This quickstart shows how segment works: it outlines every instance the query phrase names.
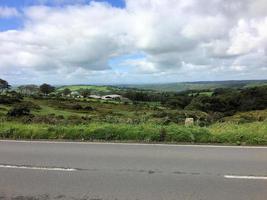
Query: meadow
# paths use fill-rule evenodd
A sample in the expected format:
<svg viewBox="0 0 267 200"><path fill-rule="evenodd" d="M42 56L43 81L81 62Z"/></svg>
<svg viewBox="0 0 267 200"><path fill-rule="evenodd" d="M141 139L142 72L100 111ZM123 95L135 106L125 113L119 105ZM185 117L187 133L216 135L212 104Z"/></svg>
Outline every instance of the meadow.
<svg viewBox="0 0 267 200"><path fill-rule="evenodd" d="M18 118L5 117L12 106L0 106L0 114L1 118L0 129L0 139L37 139L68 140L91 141L113 141L136 142L150 142L155 143L159 142L170 143L214 143L244 145L267 145L267 110L263 110L244 112L238 113L230 117L225 117L220 122L210 123L207 125L199 125L185 126L183 114L192 114L201 116L203 112L166 109L160 109L152 105L146 104L141 104L137 105L129 104L117 103L109 101L105 102L92 100L72 100L58 101L54 99L37 99L25 98L25 102L30 102L36 108L32 110L31 115ZM84 109L90 105L90 109ZM207 119L202 116L203 120Z"/></svg>
<svg viewBox="0 0 267 200"><path fill-rule="evenodd" d="M95 141L110 141L168 143L193 143L249 145L267 145L267 86L237 88L223 88L196 90L190 90L179 93L175 92L161 92L150 90L131 89L106 86L86 86L82 85L72 86L64 86L55 88L47 84L40 86L22 86L15 90L7 90L0 95L0 139L41 139L64 140ZM110 91L118 93L123 98L106 100L91 98L89 94L107 95ZM194 124L185 124L186 118L194 118ZM75 95L71 94L74 90Z"/></svg>

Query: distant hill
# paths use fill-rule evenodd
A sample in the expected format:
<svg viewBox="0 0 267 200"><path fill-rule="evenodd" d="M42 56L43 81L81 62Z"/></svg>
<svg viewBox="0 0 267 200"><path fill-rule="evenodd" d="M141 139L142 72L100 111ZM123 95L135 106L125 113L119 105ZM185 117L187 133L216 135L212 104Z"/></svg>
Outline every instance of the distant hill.
<svg viewBox="0 0 267 200"><path fill-rule="evenodd" d="M81 89L90 89L92 93L100 94L98 93L107 94L119 92L123 90L131 89L144 90L164 91L173 92L180 92L188 90L213 90L217 88L241 88L259 86L263 85L267 85L267 80L232 80L228 81L209 81L187 82L174 83L154 84L135 84L113 85L115 86L109 85L68 85L56 87L58 91L63 90L68 87L71 91L77 91Z"/></svg>
<svg viewBox="0 0 267 200"><path fill-rule="evenodd" d="M157 84L138 84L124 85L120 85L120 87L131 88L143 89L147 90L168 91L174 91L179 92L189 90L212 90L216 88L237 88L252 87L256 86L267 85L267 80L230 80L228 81L208 81L188 82L175 83Z"/></svg>

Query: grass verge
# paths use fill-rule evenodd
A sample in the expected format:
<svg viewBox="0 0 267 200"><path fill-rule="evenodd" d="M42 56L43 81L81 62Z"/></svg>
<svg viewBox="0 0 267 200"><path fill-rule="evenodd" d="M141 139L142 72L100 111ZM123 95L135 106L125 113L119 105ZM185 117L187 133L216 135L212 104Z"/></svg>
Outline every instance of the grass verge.
<svg viewBox="0 0 267 200"><path fill-rule="evenodd" d="M216 124L208 128L204 128L195 126L189 127L174 124L165 126L154 124L143 124L137 125L123 124L93 123L86 125L57 125L35 124L23 124L15 122L1 122L0 127L0 139L55 139L78 140L94 141L94 140L117 141L155 142L168 142L177 143L181 142L200 143L213 143L236 144L267 145L267 122L258 122L239 125L227 123Z"/></svg>

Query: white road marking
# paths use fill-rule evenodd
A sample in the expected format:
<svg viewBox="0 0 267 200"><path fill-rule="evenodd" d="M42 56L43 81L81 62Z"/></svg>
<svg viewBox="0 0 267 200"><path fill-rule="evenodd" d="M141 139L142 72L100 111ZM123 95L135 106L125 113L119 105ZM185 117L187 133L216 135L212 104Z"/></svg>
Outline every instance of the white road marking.
<svg viewBox="0 0 267 200"><path fill-rule="evenodd" d="M265 176L241 176L229 175L225 175L224 178L231 179L244 179L259 180L267 180L267 177Z"/></svg>
<svg viewBox="0 0 267 200"><path fill-rule="evenodd" d="M193 145L187 144L156 144L150 143L152 144L138 143L131 143L103 142L78 142L72 141L74 142L68 141L42 141L34 140L36 141L22 140L0 140L0 142L20 143L30 143L49 144L75 144L92 145L96 145L94 144L101 145L113 145L132 146L154 146L173 147L186 147L205 148L228 148L247 149L267 149L267 146L241 146L213 145L203 145L197 144Z"/></svg>
<svg viewBox="0 0 267 200"><path fill-rule="evenodd" d="M10 165L5 165L1 164L0 167L1 168L17 169L27 169L38 170L53 171L64 171L68 172L77 171L77 169L71 168L66 168L50 167L40 167L30 166L26 166Z"/></svg>

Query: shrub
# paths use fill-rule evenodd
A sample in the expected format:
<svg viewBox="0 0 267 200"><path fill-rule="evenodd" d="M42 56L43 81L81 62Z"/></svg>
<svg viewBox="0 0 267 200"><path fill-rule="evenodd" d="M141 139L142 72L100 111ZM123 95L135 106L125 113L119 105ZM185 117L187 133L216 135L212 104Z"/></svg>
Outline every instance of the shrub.
<svg viewBox="0 0 267 200"><path fill-rule="evenodd" d="M21 104L17 104L19 105L16 105L8 111L7 116L14 117L28 116L30 115L30 111L29 107L26 107L28 106Z"/></svg>
<svg viewBox="0 0 267 200"><path fill-rule="evenodd" d="M23 99L22 98L21 96L14 96L0 95L0 104L11 104L19 102Z"/></svg>
<svg viewBox="0 0 267 200"><path fill-rule="evenodd" d="M83 109L87 111L93 111L95 109L91 106L85 106Z"/></svg>
<svg viewBox="0 0 267 200"><path fill-rule="evenodd" d="M71 107L70 108L74 110L81 110L84 108L79 104L73 104L69 106Z"/></svg>
<svg viewBox="0 0 267 200"><path fill-rule="evenodd" d="M31 110L40 110L41 108L39 105L33 102L29 101L24 101L20 103L19 106L21 107L25 107Z"/></svg>

